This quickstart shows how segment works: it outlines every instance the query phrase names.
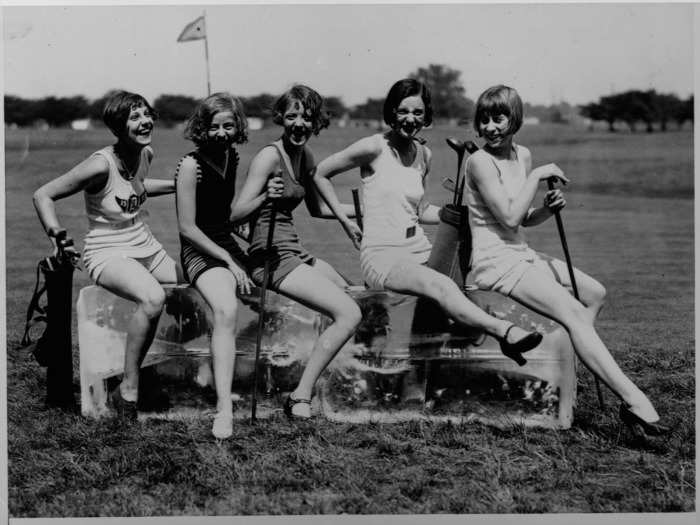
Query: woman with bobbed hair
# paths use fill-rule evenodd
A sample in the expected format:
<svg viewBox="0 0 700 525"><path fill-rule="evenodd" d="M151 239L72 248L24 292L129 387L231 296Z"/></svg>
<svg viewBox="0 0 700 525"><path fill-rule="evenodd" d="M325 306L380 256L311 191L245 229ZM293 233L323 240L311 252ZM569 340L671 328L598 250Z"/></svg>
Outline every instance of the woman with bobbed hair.
<svg viewBox="0 0 700 525"><path fill-rule="evenodd" d="M230 220L232 202L234 197L239 156L235 146L247 142L247 120L240 100L227 93L222 92L211 95L198 104L187 123L184 135L195 144L196 148L181 159L176 172L177 203L177 216L181 247L181 259L186 279L199 291L211 308L213 314L212 331L210 341L215 388L217 395L217 407L212 426L212 434L218 439L226 439L233 434L233 407L231 397L231 385L233 380L236 348L235 333L238 308L236 292L249 293L251 283L246 271L247 258L233 236L234 225Z"/></svg>
<svg viewBox="0 0 700 525"><path fill-rule="evenodd" d="M127 332L123 380L109 395L119 417L126 421L136 421L140 366L154 337L159 317L165 302L165 293L161 284L178 282L176 264L154 237L142 217L141 210L148 197L174 193L174 181L146 178L154 154L150 146L156 114L143 96L119 90L106 101L102 119L117 139L116 143L99 150L66 173L42 186L33 195L34 204L43 227L54 243L56 234L61 228L55 211L55 201L83 191L89 228L84 241L83 261L88 274L96 283L119 296L135 302L137 306Z"/></svg>
<svg viewBox="0 0 700 525"><path fill-rule="evenodd" d="M248 253L251 277L258 286L263 283L265 258L270 258L270 287L275 290L330 317L332 322L317 339L298 385L285 400L284 410L288 417L307 419L311 416L310 407L313 387L320 374L354 332L361 319L360 308L342 289L348 284L328 263L311 255L301 244L291 213L304 200L312 217L329 218L335 217L320 199L312 182L315 160L307 144L312 135L317 135L329 125L329 118L324 106L323 98L314 90L304 85L295 85L277 99L273 108L274 122L282 127L282 134L279 139L261 149L251 161L246 181L234 206L233 218L237 221L250 216L252 237ZM273 253L267 253L266 244L273 213L275 216L275 227L273 233ZM352 214L352 205L339 205L348 213Z"/></svg>
<svg viewBox="0 0 700 525"><path fill-rule="evenodd" d="M314 177L317 188L360 252L361 269L366 283L373 289L385 289L432 299L456 322L480 328L497 339L504 354L522 364L522 354L538 345L543 337L539 332L528 332L507 321L489 315L469 300L450 278L426 266L432 246L420 224L438 224L439 208L428 203L424 196L425 180L430 170L431 152L417 134L432 122L432 106L429 87L414 79L404 79L395 83L389 91L384 104L384 120L391 130L364 138L320 162ZM333 176L359 167L363 191L364 217L364 232L351 221L338 201L330 180Z"/></svg>

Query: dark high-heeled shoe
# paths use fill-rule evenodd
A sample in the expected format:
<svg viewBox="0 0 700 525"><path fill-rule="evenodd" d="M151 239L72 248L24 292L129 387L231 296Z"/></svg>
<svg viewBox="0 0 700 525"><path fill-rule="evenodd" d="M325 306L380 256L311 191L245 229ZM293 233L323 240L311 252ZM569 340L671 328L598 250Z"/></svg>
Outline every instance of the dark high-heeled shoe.
<svg viewBox="0 0 700 525"><path fill-rule="evenodd" d="M628 426L635 436L641 437L656 436L661 436L670 433L672 429L669 427L656 422L651 423L646 421L631 411L626 404L621 404L620 407L619 416L621 421Z"/></svg>
<svg viewBox="0 0 700 525"><path fill-rule="evenodd" d="M516 362L520 366L525 365L527 361L521 354L530 350L539 345L543 338L543 335L537 331L528 333L528 335L513 343L508 342L508 335L511 329L515 328L515 324L511 324L505 333L503 337L498 339L501 350L503 354Z"/></svg>
<svg viewBox="0 0 700 525"><path fill-rule="evenodd" d="M284 414L290 419L310 419L310 417L302 416L292 413L292 407L297 404L301 403L310 405L311 401L307 399L300 399L292 398L291 394L286 397L283 407Z"/></svg>

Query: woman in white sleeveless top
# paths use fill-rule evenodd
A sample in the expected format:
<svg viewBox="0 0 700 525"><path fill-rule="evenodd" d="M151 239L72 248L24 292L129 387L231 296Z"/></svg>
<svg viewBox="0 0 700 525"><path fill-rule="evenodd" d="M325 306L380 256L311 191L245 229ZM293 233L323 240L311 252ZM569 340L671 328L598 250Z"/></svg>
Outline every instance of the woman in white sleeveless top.
<svg viewBox="0 0 700 525"><path fill-rule="evenodd" d="M537 346L543 337L537 332L529 333L507 321L489 315L469 300L450 278L426 266L432 246L422 229L421 223L435 224L439 222L439 207L429 204L424 197L424 183L430 167L431 153L415 135L432 121L432 109L428 87L413 79L405 79L395 83L389 91L384 106L384 120L391 128L389 132L364 138L319 163L314 180L320 192L360 252L361 267L365 281L372 288L389 290L429 298L437 302L450 317L459 323L480 328L498 339L504 354L517 361L522 359L520 354ZM364 232L345 214L334 191L330 177L359 167L363 188L364 216Z"/></svg>
<svg viewBox="0 0 700 525"><path fill-rule="evenodd" d="M34 193L34 204L43 227L53 241L60 228L54 202L83 190L89 227L84 246L84 264L91 278L99 285L120 296L135 302L138 306L128 328L123 381L110 395L113 404L122 420L136 420L140 365L154 337L157 324L166 297L161 283L177 283L176 263L167 254L141 218L141 209L147 197L174 193L174 181L146 179L153 153L150 146L155 115L152 108L144 98L137 94L121 91L114 94L105 104L103 120L118 140L115 144L99 150L65 174L45 184Z"/></svg>
<svg viewBox="0 0 700 525"><path fill-rule="evenodd" d="M623 422L650 435L668 433L668 428L658 423L659 417L650 401L619 367L594 328L594 321L603 305L606 292L601 284L578 269L574 269L577 287L580 291L581 303L570 294L572 286L567 267L563 262L530 249L521 228L540 224L566 205L563 194L559 189L546 191L543 207L531 207L540 182L551 179L568 182L561 169L552 163L533 169L529 150L512 142L522 123L522 101L515 90L506 86L493 86L480 95L473 124L477 132L485 141L484 148L470 156L466 164L467 201L472 239L472 273L475 283L482 289L498 291L551 318L563 325L569 333L575 351L583 362L624 401L619 410Z"/></svg>

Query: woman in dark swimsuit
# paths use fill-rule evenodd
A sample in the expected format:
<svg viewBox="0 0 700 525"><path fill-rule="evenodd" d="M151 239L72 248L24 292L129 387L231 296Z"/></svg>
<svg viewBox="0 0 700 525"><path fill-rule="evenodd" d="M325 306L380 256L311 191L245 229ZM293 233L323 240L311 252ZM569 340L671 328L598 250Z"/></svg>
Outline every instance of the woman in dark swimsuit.
<svg viewBox="0 0 700 525"><path fill-rule="evenodd" d="M249 292L251 283L244 269L246 264L244 253L232 236L233 227L229 220L235 189L236 175L239 157L233 145L247 141L247 123L240 101L227 93L215 93L199 104L187 124L185 135L197 145L196 150L184 156L176 171L177 213L181 245L181 259L186 279L199 291L213 311L213 325L211 337L211 351L217 400L217 409L212 428L213 435L220 440L232 435L232 416L231 386L234 370L237 303L236 291Z"/></svg>
<svg viewBox="0 0 700 525"><path fill-rule="evenodd" d="M354 332L361 319L360 308L343 290L347 283L329 264L309 254L301 244L293 220L292 211L304 200L312 216L323 218L335 217L320 199L312 182L312 174L315 164L311 151L306 144L313 133L317 134L329 124L322 97L312 89L302 85L295 85L278 99L274 107L275 122L283 127L283 134L278 140L263 148L252 160L246 181L234 206L233 219L238 220L251 215L252 237L249 251L251 278L258 284L262 284L264 261L269 255L271 259L270 287L275 290L330 317L332 322L317 340L299 383L285 401L285 413L290 417L309 418L312 389L320 374ZM276 213L272 255L266 253L266 242L272 213ZM348 214L353 215L352 205L344 205Z"/></svg>

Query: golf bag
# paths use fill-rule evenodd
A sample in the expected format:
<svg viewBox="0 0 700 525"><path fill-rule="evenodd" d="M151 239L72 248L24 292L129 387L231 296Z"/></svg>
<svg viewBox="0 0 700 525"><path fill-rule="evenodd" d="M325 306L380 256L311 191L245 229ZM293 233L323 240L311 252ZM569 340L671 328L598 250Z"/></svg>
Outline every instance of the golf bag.
<svg viewBox="0 0 700 525"><path fill-rule="evenodd" d="M32 349L32 353L39 364L47 368L46 391L46 405L71 409L76 407L73 391L73 373L71 323L73 274L77 261L76 252L66 252L65 248L73 245L72 239L66 237L66 230L60 230L55 238L58 248L57 254L40 260L37 266L35 287L27 312L25 330L21 345L26 346L31 345L30 329L40 322L46 322L46 328ZM42 307L39 302L46 293L46 304Z"/></svg>

